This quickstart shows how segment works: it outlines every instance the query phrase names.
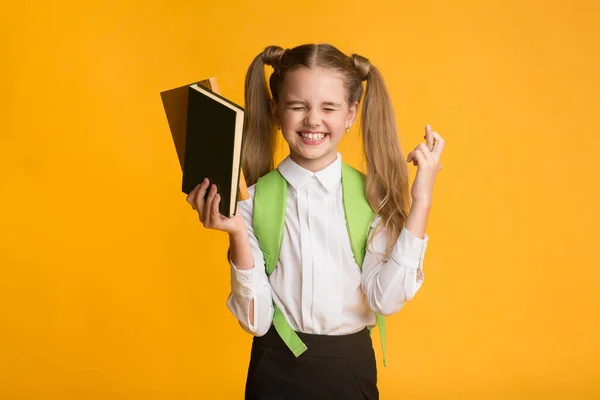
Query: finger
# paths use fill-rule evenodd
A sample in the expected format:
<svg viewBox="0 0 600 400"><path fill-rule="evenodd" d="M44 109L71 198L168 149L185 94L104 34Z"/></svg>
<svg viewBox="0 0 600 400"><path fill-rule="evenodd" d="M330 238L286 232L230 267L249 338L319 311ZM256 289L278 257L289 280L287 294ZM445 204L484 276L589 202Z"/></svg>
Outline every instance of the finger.
<svg viewBox="0 0 600 400"><path fill-rule="evenodd" d="M216 228L218 228L219 227L215 225L219 222L220 222L220 214L219 210L220 198L221 200L220 194L217 193L214 198L212 203L211 210L211 221Z"/></svg>
<svg viewBox="0 0 600 400"><path fill-rule="evenodd" d="M417 161L415 157L415 154L416 148L409 154L409 158L407 160L408 163L410 163L412 162L415 167L417 165Z"/></svg>
<svg viewBox="0 0 600 400"><path fill-rule="evenodd" d="M204 200L206 191L210 183L208 179L206 178L205 178L198 189L195 195L194 202L194 209L201 213L203 209L204 205Z"/></svg>
<svg viewBox="0 0 600 400"><path fill-rule="evenodd" d="M417 149L419 149L427 159L431 158L431 152L428 147L425 143L420 143L417 147Z"/></svg>
<svg viewBox="0 0 600 400"><path fill-rule="evenodd" d="M433 132L433 135L435 139L435 145L434 149L432 153L437 157L440 157L443 149L445 145L445 141L437 132Z"/></svg>
<svg viewBox="0 0 600 400"><path fill-rule="evenodd" d="M426 141L426 145L430 152L431 151L432 151L434 147L434 140L433 131L430 125L428 124L427 123L425 130L426 133L424 137Z"/></svg>
<svg viewBox="0 0 600 400"><path fill-rule="evenodd" d="M191 192L187 195L186 200L191 206L194 210L195 208L195 201L198 191L200 190L201 184L197 184Z"/></svg>
<svg viewBox="0 0 600 400"><path fill-rule="evenodd" d="M415 165L419 165L423 166L426 162L427 160L425 155L421 149L422 148L418 148L414 150Z"/></svg>
<svg viewBox="0 0 600 400"><path fill-rule="evenodd" d="M207 226L209 226L211 222L211 209L212 203L217 192L216 185L212 184L209 191L208 196L205 202L204 207L203 214L204 212L204 218L203 223Z"/></svg>

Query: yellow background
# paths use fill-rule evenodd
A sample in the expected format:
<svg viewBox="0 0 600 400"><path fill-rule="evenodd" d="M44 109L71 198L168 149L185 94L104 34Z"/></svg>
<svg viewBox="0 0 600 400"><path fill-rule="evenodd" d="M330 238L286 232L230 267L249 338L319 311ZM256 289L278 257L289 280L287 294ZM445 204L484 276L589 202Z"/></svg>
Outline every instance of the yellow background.
<svg viewBox="0 0 600 400"><path fill-rule="evenodd" d="M421 140L428 122L447 140L428 229L430 242L425 261L425 284L413 301L389 321L389 368L378 366L382 399L458 398L463 399L600 398L600 264L598 254L598 169L600 91L599 6L593 1L513 1L505 2L223 1L104 1L72 2L11 1L0 9L2 94L0 112L0 399L241 399L252 337L244 333L225 307L229 286L225 234L205 231L179 191L181 173L158 92L216 74L223 94L242 103L244 74L253 57L268 44L290 47L307 42L331 42L343 50L367 56L384 73L393 100L405 154ZM355 131L339 148L348 162L361 167Z"/></svg>

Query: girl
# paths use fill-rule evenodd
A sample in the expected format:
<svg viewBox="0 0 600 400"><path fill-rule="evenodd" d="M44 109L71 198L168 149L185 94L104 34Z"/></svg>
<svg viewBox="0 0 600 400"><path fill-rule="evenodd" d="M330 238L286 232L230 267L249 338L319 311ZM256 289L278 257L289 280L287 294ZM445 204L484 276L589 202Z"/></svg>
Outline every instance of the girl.
<svg viewBox="0 0 600 400"><path fill-rule="evenodd" d="M246 399L378 399L376 363L369 330L377 324L384 334L383 315L395 314L417 292L423 281L422 262L428 239L425 231L434 185L445 140L427 124L424 143L419 144L404 161L398 139L393 109L381 73L365 58L355 54L349 57L330 44L309 44L285 50L276 46L268 47L254 59L247 73L245 90L247 118L243 154L243 169L249 188L250 198L238 203L239 211L232 219L218 213L219 195L207 179L190 193L187 200L198 213L205 228L222 230L229 234L232 291L226 304L243 328L254 336L246 384ZM355 121L363 89L363 81L367 83L362 109L362 131L367 170L365 178L343 163L336 146ZM290 155L273 170L274 146L279 130L290 147ZM407 162L418 167L409 196ZM265 80L264 64L275 68L269 79L271 98ZM274 187L284 187L282 196L276 198ZM365 236L361 236L360 218L366 222Z"/></svg>

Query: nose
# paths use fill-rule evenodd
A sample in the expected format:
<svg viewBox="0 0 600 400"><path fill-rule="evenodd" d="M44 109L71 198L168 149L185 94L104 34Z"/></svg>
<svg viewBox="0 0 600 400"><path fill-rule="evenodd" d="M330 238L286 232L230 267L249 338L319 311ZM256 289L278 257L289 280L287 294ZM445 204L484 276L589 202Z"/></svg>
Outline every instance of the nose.
<svg viewBox="0 0 600 400"><path fill-rule="evenodd" d="M305 124L310 127L312 127L319 126L321 118L320 117L320 113L316 110L313 109L309 109L306 114L305 119Z"/></svg>

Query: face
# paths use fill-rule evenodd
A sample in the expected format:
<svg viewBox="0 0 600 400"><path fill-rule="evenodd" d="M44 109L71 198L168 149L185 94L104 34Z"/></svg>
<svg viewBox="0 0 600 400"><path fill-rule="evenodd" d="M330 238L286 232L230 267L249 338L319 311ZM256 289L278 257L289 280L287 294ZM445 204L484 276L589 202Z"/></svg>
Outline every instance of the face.
<svg viewBox="0 0 600 400"><path fill-rule="evenodd" d="M357 115L358 103L348 105L341 75L335 72L319 68L314 69L302 68L285 75L283 86L279 94L279 101L271 104L272 115L282 128L283 135L290 148L290 157L303 168L315 172L324 168L333 162L337 156L337 147L347 127L351 126Z"/></svg>

